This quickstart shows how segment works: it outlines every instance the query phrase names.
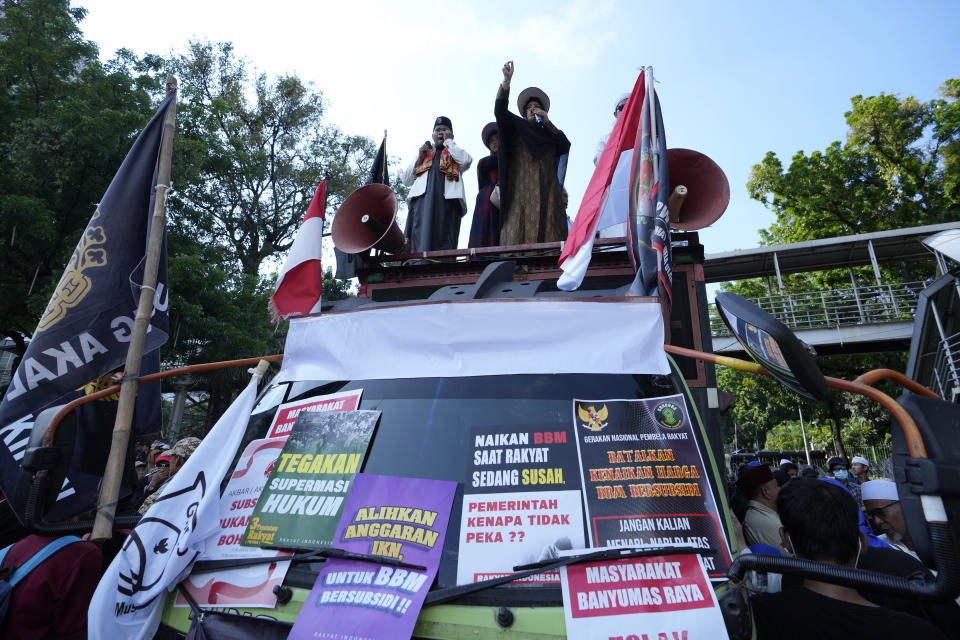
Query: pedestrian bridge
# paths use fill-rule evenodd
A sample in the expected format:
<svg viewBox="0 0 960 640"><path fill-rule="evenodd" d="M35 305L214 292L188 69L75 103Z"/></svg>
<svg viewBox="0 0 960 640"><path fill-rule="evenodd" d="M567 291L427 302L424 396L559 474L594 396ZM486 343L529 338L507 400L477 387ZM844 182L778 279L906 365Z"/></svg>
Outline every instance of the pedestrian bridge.
<svg viewBox="0 0 960 640"><path fill-rule="evenodd" d="M897 350L907 351L914 332L914 318L920 293L939 275L933 271L934 255L921 240L942 231L960 228L960 222L933 225L707 255L704 261L704 279L707 284L756 278L766 279L767 295L751 300L793 329L800 339L817 349L819 354L870 352ZM847 268L851 286L816 291L784 292L782 276L793 273L818 272ZM742 352L742 348L731 335L711 304L711 329L714 353ZM884 281L878 264L900 263L902 273L909 273L907 265L915 266L919 260L929 265L923 272L897 282ZM872 266L875 283L863 287L854 275L853 266Z"/></svg>
<svg viewBox="0 0 960 640"><path fill-rule="evenodd" d="M775 316L794 331L800 339L816 348L819 353L900 350L906 350L913 333L913 325L919 293L926 285L921 280L866 288L850 288L815 291L757 298L751 300L762 309ZM729 332L714 308L711 308L710 318L714 353L729 353L743 350Z"/></svg>

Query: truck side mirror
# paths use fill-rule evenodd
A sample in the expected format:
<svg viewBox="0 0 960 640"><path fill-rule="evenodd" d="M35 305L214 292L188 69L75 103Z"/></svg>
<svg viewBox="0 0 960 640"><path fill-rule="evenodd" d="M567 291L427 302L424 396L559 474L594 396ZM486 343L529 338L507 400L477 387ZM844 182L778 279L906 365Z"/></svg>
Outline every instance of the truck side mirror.
<svg viewBox="0 0 960 640"><path fill-rule="evenodd" d="M794 335L791 330L776 318L740 296L730 292L718 293L715 301L719 314L729 329L752 358L771 373L773 377L789 389L809 399L822 400L827 396L828 388L825 378L809 352L809 348Z"/></svg>

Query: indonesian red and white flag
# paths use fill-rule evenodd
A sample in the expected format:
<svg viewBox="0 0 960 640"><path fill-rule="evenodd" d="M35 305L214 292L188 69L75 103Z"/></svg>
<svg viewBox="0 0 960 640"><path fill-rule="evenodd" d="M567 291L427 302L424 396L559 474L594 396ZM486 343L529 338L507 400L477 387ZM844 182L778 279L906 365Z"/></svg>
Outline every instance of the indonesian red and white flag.
<svg viewBox="0 0 960 640"><path fill-rule="evenodd" d="M629 208L629 184L633 154L645 95L644 73L641 72L620 116L617 120L609 137L589 183L561 253L559 264L564 272L558 280L557 287L563 290L573 290L580 286L590 263L596 232L608 226L626 222Z"/></svg>
<svg viewBox="0 0 960 640"><path fill-rule="evenodd" d="M306 315L320 311L322 290L322 268L321 264L322 242L325 211L325 179L319 185L306 213L279 275L274 293L269 302L269 310L274 321L293 315Z"/></svg>

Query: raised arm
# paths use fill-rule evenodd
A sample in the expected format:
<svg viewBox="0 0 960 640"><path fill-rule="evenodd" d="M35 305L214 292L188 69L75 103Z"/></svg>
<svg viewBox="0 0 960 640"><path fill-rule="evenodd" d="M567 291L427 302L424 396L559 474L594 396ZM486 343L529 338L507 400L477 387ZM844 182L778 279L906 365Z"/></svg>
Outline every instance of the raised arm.
<svg viewBox="0 0 960 640"><path fill-rule="evenodd" d="M514 71L514 65L513 61L509 61L504 64L502 69L503 75L503 80L499 86L495 106L495 115L507 114L508 108L507 102L509 97L510 84Z"/></svg>

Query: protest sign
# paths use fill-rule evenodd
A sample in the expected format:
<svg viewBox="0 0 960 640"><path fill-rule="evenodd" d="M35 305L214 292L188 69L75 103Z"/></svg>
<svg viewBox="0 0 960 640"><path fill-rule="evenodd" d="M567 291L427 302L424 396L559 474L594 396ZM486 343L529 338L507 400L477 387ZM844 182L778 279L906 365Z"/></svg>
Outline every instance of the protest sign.
<svg viewBox="0 0 960 640"><path fill-rule="evenodd" d="M435 578L440 561L456 483L444 481L361 474L355 480L336 533L334 546L349 551L379 555L426 567L423 571L360 561L333 558L327 560L288 637L293 640L322 638L326 640L381 640L410 638L425 597Z"/></svg>
<svg viewBox="0 0 960 640"><path fill-rule="evenodd" d="M300 412L252 513L241 543L247 546L257 546L312 549L330 545L350 487L365 458L380 411L348 411L329 413Z"/></svg>
<svg viewBox="0 0 960 640"><path fill-rule="evenodd" d="M562 588L567 638L608 638L612 640L676 640L723 639L728 638L720 609L706 573L697 555L678 555L656 556L570 565L562 568Z"/></svg>
<svg viewBox="0 0 960 640"><path fill-rule="evenodd" d="M716 550L716 555L703 557L711 577L721 577L729 566L730 556L720 517L684 398L679 395L640 400L573 400L573 412L591 547L687 547Z"/></svg>
<svg viewBox="0 0 960 640"><path fill-rule="evenodd" d="M584 531L578 467L573 435L569 428L532 425L528 427L476 427L471 430L472 449L461 513L457 584L467 584L513 573L513 566L557 558L561 550L584 548ZM544 572L519 580L518 584L559 584L559 572Z"/></svg>
<svg viewBox="0 0 960 640"><path fill-rule="evenodd" d="M304 412L327 412L350 411L356 410L359 406L362 389L358 389L344 392L320 396L315 396L308 399L283 404L279 406L265 438L285 437L289 435L299 415Z"/></svg>
<svg viewBox="0 0 960 640"><path fill-rule="evenodd" d="M285 556L289 553L239 545L243 534L268 477L286 441L286 437L255 440L249 443L243 452L220 499L220 531L206 541L204 550L197 560L214 560ZM182 584L201 607L237 606L242 607L274 607L276 603L275 586L281 585L289 567L289 562L282 561L248 566L237 569L222 569L215 572L193 573ZM178 592L175 606L189 607L183 595Z"/></svg>

